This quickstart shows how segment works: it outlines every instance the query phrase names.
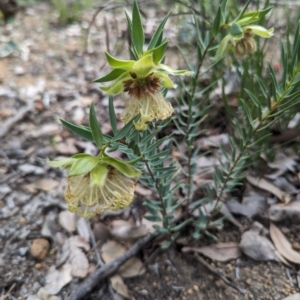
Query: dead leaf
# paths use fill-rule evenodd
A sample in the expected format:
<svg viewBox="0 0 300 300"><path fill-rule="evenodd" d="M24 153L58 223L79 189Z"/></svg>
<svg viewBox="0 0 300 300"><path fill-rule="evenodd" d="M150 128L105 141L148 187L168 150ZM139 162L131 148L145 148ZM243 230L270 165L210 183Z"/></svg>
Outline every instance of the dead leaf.
<svg viewBox="0 0 300 300"><path fill-rule="evenodd" d="M72 268L70 264L66 264L60 269L62 270L58 270L54 267L56 266L51 266L47 273L45 280L47 285L43 288L50 294L55 295L59 293L62 288L66 285L71 282L72 278L71 273Z"/></svg>
<svg viewBox="0 0 300 300"><path fill-rule="evenodd" d="M124 278L130 278L142 275L146 271L141 260L140 259L136 257L132 257L127 261L118 269L118 273ZM103 245L101 249L101 254L103 259L105 263L108 263L114 260L124 254L127 250L126 248L119 243L115 241L109 241Z"/></svg>
<svg viewBox="0 0 300 300"><path fill-rule="evenodd" d="M135 192L143 196L148 197L152 195L152 193L151 189L147 188L144 188L142 185L138 184L137 184L135 188Z"/></svg>
<svg viewBox="0 0 300 300"><path fill-rule="evenodd" d="M287 171L290 170L288 171L294 172L295 166L296 168L297 163L296 161L297 157L293 155L292 156L288 156L283 153L280 153L280 152L276 154L274 162L270 163L268 163L269 168L276 169L277 169L277 171L271 174L266 175L267 178L271 179L275 179L282 175Z"/></svg>
<svg viewBox="0 0 300 300"><path fill-rule="evenodd" d="M126 299L130 299L131 297L129 296L128 289L127 285L124 282L121 276L117 274L115 274L115 275L109 278L112 287L118 294L122 296Z"/></svg>
<svg viewBox="0 0 300 300"><path fill-rule="evenodd" d="M129 240L131 241L145 236L148 234L148 230L146 226L144 225L139 226L135 226L131 223L129 221L121 220L115 220L110 223L111 228L111 235L117 239L119 239L125 241Z"/></svg>
<svg viewBox="0 0 300 300"><path fill-rule="evenodd" d="M57 266L58 266L64 263L71 265L71 273L74 277L78 277L83 278L87 276L89 267L89 263L82 249L86 251L90 250L90 246L84 238L80 236L73 236L66 240L63 245L62 250L57 256Z"/></svg>
<svg viewBox="0 0 300 300"><path fill-rule="evenodd" d="M267 209L268 207L265 197L253 192L252 191L249 195L245 195L243 198L242 203L239 202L235 200L227 201L226 206L231 213L236 214L242 215L248 217L253 217L253 216L258 214L259 215L263 214Z"/></svg>
<svg viewBox="0 0 300 300"><path fill-rule="evenodd" d="M87 241L90 241L91 235L89 226L91 226L87 223L90 221L84 218L80 217L79 217L77 221L77 226L76 226L78 234L82 237Z"/></svg>
<svg viewBox="0 0 300 300"><path fill-rule="evenodd" d="M265 235L267 233L267 229L263 225L258 222L254 222L251 227L251 229L243 233L240 244L239 245L241 250L248 256L255 260L260 261L267 261L271 260L278 261L276 254L276 250L274 246L269 239L264 236L260 235L261 234Z"/></svg>
<svg viewBox="0 0 300 300"><path fill-rule="evenodd" d="M296 293L298 294L294 294L287 297L281 300L300 300L300 293Z"/></svg>
<svg viewBox="0 0 300 300"><path fill-rule="evenodd" d="M213 135L206 137L200 138L200 139L197 144L203 151L208 150L212 148L219 148L220 146L224 146L229 144L229 139L227 134L220 134L218 135Z"/></svg>
<svg viewBox="0 0 300 300"><path fill-rule="evenodd" d="M89 268L89 264L88 260L86 256L80 248L72 248L70 255L69 260L68 260L72 267L72 273L71 271L72 276L81 278L85 278L87 276Z"/></svg>
<svg viewBox="0 0 300 300"><path fill-rule="evenodd" d="M230 243L221 243L213 244L206 246L198 248L192 247L186 247L182 248L182 252L185 252L192 251L200 253L209 258L216 261L225 262L230 260L235 259L241 256L241 254L238 243L232 242L228 242Z"/></svg>
<svg viewBox="0 0 300 300"><path fill-rule="evenodd" d="M291 200L291 196L281 190L271 183L266 180L262 178L256 178L252 176L248 175L247 174L246 178L249 183L263 190L267 191L272 194L276 196L280 201L286 204L290 202Z"/></svg>
<svg viewBox="0 0 300 300"><path fill-rule="evenodd" d="M47 178L43 179L41 179L34 182L30 184L24 186L25 189L32 193L34 193L38 191L36 190L49 191L50 191L56 188L59 184L59 182L55 180Z"/></svg>
<svg viewBox="0 0 300 300"><path fill-rule="evenodd" d="M66 210L59 213L59 222L62 227L66 230L71 233L75 231L76 229L76 224L75 222L76 218L76 214L74 213L72 213L67 210Z"/></svg>
<svg viewBox="0 0 300 300"><path fill-rule="evenodd" d="M300 201L295 201L285 205L280 205L276 204L271 206L268 211L268 215L270 220L275 221L281 221L285 219L298 222L300 221Z"/></svg>
<svg viewBox="0 0 300 300"><path fill-rule="evenodd" d="M274 224L275 223L270 222L270 229L269 229L272 240L276 248L281 255L289 261L294 262L292 263L300 264L300 253L296 251L293 249L291 244L290 243L282 233Z"/></svg>

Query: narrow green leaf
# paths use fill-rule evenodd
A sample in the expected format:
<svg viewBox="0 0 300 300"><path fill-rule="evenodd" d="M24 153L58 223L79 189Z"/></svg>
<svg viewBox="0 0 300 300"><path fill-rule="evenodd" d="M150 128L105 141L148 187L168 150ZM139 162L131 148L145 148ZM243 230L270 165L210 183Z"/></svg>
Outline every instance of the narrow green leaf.
<svg viewBox="0 0 300 300"><path fill-rule="evenodd" d="M143 47L145 39L144 32L142 24L141 17L137 3L137 1L135 0L133 5L132 18L132 39L133 45L137 52L139 56L142 56L143 52Z"/></svg>
<svg viewBox="0 0 300 300"><path fill-rule="evenodd" d="M215 37L219 32L222 20L221 8L220 5L217 11L217 13L213 22L212 29L213 36Z"/></svg>
<svg viewBox="0 0 300 300"><path fill-rule="evenodd" d="M129 132L133 126L133 122L137 120L140 116L141 115L138 115L135 117L129 122L114 136L111 141L114 142L120 140L126 136Z"/></svg>
<svg viewBox="0 0 300 300"><path fill-rule="evenodd" d="M170 11L164 18L156 30L151 39L149 44L148 49L149 50L156 47L158 44L160 37L162 37L163 29L169 17L170 13Z"/></svg>
<svg viewBox="0 0 300 300"><path fill-rule="evenodd" d="M110 122L114 136L115 135L117 134L117 123L115 111L113 103L113 98L110 94L109 99L109 114Z"/></svg>
<svg viewBox="0 0 300 300"><path fill-rule="evenodd" d="M69 130L80 137L81 137L89 141L95 142L92 134L90 130L85 127L78 126L62 119L60 119L61 123Z"/></svg>
<svg viewBox="0 0 300 300"><path fill-rule="evenodd" d="M128 177L133 178L137 177L141 175L141 171L124 161L114 158L106 156L107 157L102 158L102 161L112 166Z"/></svg>
<svg viewBox="0 0 300 300"><path fill-rule="evenodd" d="M89 125L95 142L98 148L101 149L103 142L103 135L101 129L97 120L95 111L94 107L94 103L92 102L90 107L89 118Z"/></svg>
<svg viewBox="0 0 300 300"><path fill-rule="evenodd" d="M157 47L152 49L145 52L144 55L148 55L146 54L152 53L153 61L156 64L160 63L164 56L168 43L168 40L161 44L161 45Z"/></svg>
<svg viewBox="0 0 300 300"><path fill-rule="evenodd" d="M265 99L269 99L270 98L269 94L265 85L259 77L255 74L254 75L254 76L256 79L265 98Z"/></svg>
<svg viewBox="0 0 300 300"><path fill-rule="evenodd" d="M236 22L237 21L242 17L250 3L251 3L252 0L248 0L244 6L243 8L238 15L234 20L233 22Z"/></svg>
<svg viewBox="0 0 300 300"><path fill-rule="evenodd" d="M116 79L124 73L126 72L126 70L117 68L115 68L109 73L102 77L98 78L92 81L98 83L99 83L112 81Z"/></svg>
<svg viewBox="0 0 300 300"><path fill-rule="evenodd" d="M121 60L114 57L110 54L107 52L105 52L106 57L108 62L111 67L118 69L128 70L132 69L132 68L135 63L135 61L133 60Z"/></svg>

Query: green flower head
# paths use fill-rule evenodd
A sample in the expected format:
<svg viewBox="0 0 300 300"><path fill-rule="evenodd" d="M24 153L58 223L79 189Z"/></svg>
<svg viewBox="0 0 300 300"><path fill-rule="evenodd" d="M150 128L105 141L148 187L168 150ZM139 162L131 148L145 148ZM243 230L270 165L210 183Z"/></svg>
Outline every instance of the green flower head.
<svg viewBox="0 0 300 300"><path fill-rule="evenodd" d="M267 29L264 27L257 25L250 25L253 23L258 21L267 13L272 9L268 7L268 9L246 13L236 19L228 24L224 25L224 28L228 28L229 32L222 40L218 48L216 53L215 60L219 59L224 56L225 53L232 50L235 56L239 58L244 58L247 54L255 52L257 48L256 43L253 37L255 34L263 38L269 38L273 36L273 28Z"/></svg>
<svg viewBox="0 0 300 300"><path fill-rule="evenodd" d="M107 156L106 154L101 157L96 157L86 154L79 154L67 159L47 162L54 167L60 167L68 171L68 175L67 179L68 183L65 193L65 199L68 204L69 211L76 212L81 216L87 218L91 218L96 214L108 209L115 210L129 206L133 199L136 180L140 176L140 171L131 165L123 161Z"/></svg>
<svg viewBox="0 0 300 300"><path fill-rule="evenodd" d="M165 42L158 47L147 51L137 60L119 60L106 53L106 56L109 64L112 68L111 72L95 81L101 83L112 82L108 84L99 86L101 90L108 94L118 94L122 92L125 106L125 109L122 114L122 119L127 123L133 118L140 113L141 117L135 124L136 130L145 130L147 127L147 123L156 120L164 120L172 115L173 109L170 103L165 101L161 93L161 88L173 88L174 84L168 75L190 75L193 73L185 70L176 70L162 63L162 61L167 42Z"/></svg>

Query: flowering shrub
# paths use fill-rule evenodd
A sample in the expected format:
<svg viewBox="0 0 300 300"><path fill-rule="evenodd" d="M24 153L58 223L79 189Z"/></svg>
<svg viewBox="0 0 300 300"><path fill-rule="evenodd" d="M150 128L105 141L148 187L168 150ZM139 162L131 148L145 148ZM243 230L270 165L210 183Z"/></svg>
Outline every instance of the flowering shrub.
<svg viewBox="0 0 300 300"><path fill-rule="evenodd" d="M148 188L156 190L157 199L143 199L148 212L146 219L162 222L162 226L156 226L157 234L166 234L169 238L161 247L168 247L172 241L178 237L181 230L189 225L193 231L192 236L197 239L204 234L212 236L206 228L217 226L222 223L224 217L219 217L221 203L232 197L232 191L241 184L246 169L268 144L269 131L270 125L288 115L292 118L296 112L300 94L296 84L299 80L300 65L298 61L299 51L299 25L296 32L294 44L289 54L282 46L282 79L278 82L272 68L269 65L270 81L267 85L257 74L245 73L257 86L251 90L242 87L241 94L246 96L238 98L239 114L232 110L223 96L225 107L232 134L229 138L230 150L221 149L226 161L220 160L213 173L213 183L201 186L195 185L194 177L197 173L197 161L201 155L205 155L197 144L197 139L204 131L204 120L208 118L211 107L209 95L218 79L203 88L198 78L222 65L224 55L228 57L233 53L239 60L234 63L242 63L248 59L248 54L254 54L259 50L254 35L269 39L273 34L273 28L268 29L252 23L263 20L271 8L246 13L250 0L246 4L232 21L228 22L227 0L222 0L210 29L203 33L196 12L193 17L197 47L192 62L185 60L190 70L175 70L163 63L168 43L163 37L163 30L170 14L162 20L146 48L141 16L136 1L133 5L132 18L127 15L128 25L131 39L130 60L120 60L105 52L107 61L112 69L109 73L95 80L102 91L109 95L109 113L112 135L103 135L92 104L90 111L89 126L80 126L61 120L64 126L79 136L96 144L99 150L98 157L80 153L64 160L49 161L51 166L66 169L68 173L68 184L65 195L69 210L88 218L107 209L117 210L130 205L133 199L135 185L137 181ZM118 131L114 106L113 95L122 93L125 108L120 116L126 124ZM188 82L179 81L179 91L175 101L174 110L170 101L166 99L167 89L175 88L171 78L173 76L189 76ZM172 131L181 136L182 144L172 135L162 134L169 123L173 125ZM109 156L109 152L119 149L129 160L119 160ZM182 162L175 161L171 153L174 148L181 153ZM203 63L211 53L212 65L203 71ZM174 213L181 206L183 210L182 217L174 220ZM214 208L210 213L202 209L206 203L211 203ZM218 43L223 30L228 32ZM266 87L272 85L272 92ZM203 192L198 196L200 188Z"/></svg>

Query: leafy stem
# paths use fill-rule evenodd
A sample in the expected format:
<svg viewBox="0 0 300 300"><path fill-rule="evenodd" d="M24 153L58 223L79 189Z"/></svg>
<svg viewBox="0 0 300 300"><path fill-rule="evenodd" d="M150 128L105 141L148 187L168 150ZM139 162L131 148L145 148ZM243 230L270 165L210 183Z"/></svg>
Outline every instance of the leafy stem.
<svg viewBox="0 0 300 300"><path fill-rule="evenodd" d="M148 172L151 178L155 185L155 187L159 195L159 199L161 203L161 206L163 210L162 212L163 214L165 225L164 227L167 228L169 228L169 221L167 217L167 210L164 202L163 197L160 191L159 185L149 165L147 160L145 159L142 161L144 162Z"/></svg>
<svg viewBox="0 0 300 300"><path fill-rule="evenodd" d="M243 144L237 157L233 160L229 169L226 173L225 177L219 192L218 192L215 205L213 210L215 210L221 200L222 195L238 164L244 156L244 154L253 144L252 140L261 129L266 126L265 123L272 115L283 101L284 101L293 88L294 83L297 79L298 75L300 71L300 63L295 68L290 80L287 83L285 88L279 96L277 101L272 103L271 107L268 113L265 114L252 132L247 138L247 139ZM284 109L282 109L280 113L284 113Z"/></svg>

